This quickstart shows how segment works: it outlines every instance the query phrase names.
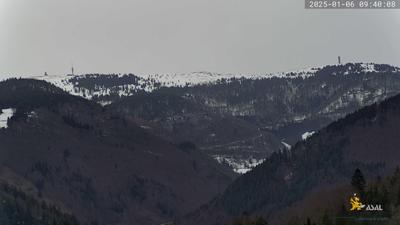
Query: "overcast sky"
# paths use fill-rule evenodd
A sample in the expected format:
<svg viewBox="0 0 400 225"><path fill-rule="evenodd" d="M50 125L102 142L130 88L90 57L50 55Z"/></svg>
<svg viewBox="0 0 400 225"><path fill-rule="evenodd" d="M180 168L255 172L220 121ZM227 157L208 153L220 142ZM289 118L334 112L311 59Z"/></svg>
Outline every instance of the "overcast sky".
<svg viewBox="0 0 400 225"><path fill-rule="evenodd" d="M400 65L400 10L305 10L303 0L132 0L0 0L0 75L41 75L46 71L50 74L68 74L73 63L77 73L100 72L104 73L117 72L149 73L202 71L244 73L285 71L317 65L332 64L336 62L337 56L341 55L344 61L357 61L385 63Z"/></svg>

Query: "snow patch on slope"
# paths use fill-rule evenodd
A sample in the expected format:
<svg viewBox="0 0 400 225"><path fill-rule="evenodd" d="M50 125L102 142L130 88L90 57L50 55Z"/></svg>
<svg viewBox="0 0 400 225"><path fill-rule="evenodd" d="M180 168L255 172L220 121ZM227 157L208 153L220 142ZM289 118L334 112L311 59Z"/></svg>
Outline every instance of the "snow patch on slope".
<svg viewBox="0 0 400 225"><path fill-rule="evenodd" d="M233 168L233 171L240 174L244 174L248 172L258 165L265 161L265 159L260 159L258 160L251 157L249 158L234 158L233 156L225 155L213 155L212 157L217 160L217 162L221 164L225 164Z"/></svg>
<svg viewBox="0 0 400 225"><path fill-rule="evenodd" d="M11 108L6 108L8 109L2 109L0 115L0 128L6 128L8 127L7 123L8 119L12 117L14 115L15 109Z"/></svg>
<svg viewBox="0 0 400 225"><path fill-rule="evenodd" d="M364 72L377 72L375 69L375 65L371 63L364 63L360 65L362 66L360 67L362 67Z"/></svg>
<svg viewBox="0 0 400 225"><path fill-rule="evenodd" d="M310 131L312 132L307 132L303 133L301 137L302 137L302 140L306 140L307 139L316 133L314 132L316 131Z"/></svg>
<svg viewBox="0 0 400 225"><path fill-rule="evenodd" d="M290 150L292 146L287 143L283 141L281 141L281 143L286 149Z"/></svg>

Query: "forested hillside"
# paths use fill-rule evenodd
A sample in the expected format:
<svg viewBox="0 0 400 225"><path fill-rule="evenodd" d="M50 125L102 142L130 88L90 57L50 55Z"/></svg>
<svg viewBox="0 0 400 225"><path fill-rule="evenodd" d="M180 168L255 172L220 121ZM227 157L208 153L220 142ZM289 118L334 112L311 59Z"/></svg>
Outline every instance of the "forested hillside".
<svg viewBox="0 0 400 225"><path fill-rule="evenodd" d="M108 108L124 115L132 117L155 133L174 142L179 142L186 140L195 143L200 149L220 162L229 164L235 169L247 168L260 162L274 152L292 145L302 138L303 134L311 133L320 129L330 123L360 108L383 100L387 97L400 93L400 74L398 68L387 65L371 64L348 64L342 65L327 66L314 71L312 75L304 76L295 73L291 76L260 78L256 79L240 78L221 79L213 83L180 87L162 87L150 93L138 93L132 96L123 98L108 106Z"/></svg>
<svg viewBox="0 0 400 225"><path fill-rule="evenodd" d="M383 178L379 176L368 180L365 179L361 171L357 169L352 177L348 177L349 183L339 186L324 189L314 193L280 213L282 216L279 224L290 225L357 225L361 224L370 225L392 225L400 223L400 169L397 167L394 172L388 176ZM278 221L267 221L261 216L250 215L246 213L232 221L229 225L259 225L276 224ZM362 208L359 211L352 207L351 198L358 197Z"/></svg>
<svg viewBox="0 0 400 225"><path fill-rule="evenodd" d="M378 176L385 177L394 171L400 160L400 153L398 149L400 137L397 131L400 126L400 94L378 104L374 104L361 109L329 125L305 141L298 142L291 150L276 152L263 163L247 174L239 178L230 185L224 193L197 211L189 215L183 224L204 224L207 220L207 224L222 223L246 213L263 216L267 220L275 221L285 217L281 212L296 203L321 190L333 188L347 184L349 179L357 168L361 169L368 181Z"/></svg>
<svg viewBox="0 0 400 225"><path fill-rule="evenodd" d="M227 186L236 175L190 145L175 145L151 134L130 120L107 111L98 104L76 96L72 96L58 88L43 81L18 79L12 79L0 83L0 109L12 109L13 114L7 121L7 125L0 130L0 164L5 166L34 185L40 194L38 201L43 196L55 202L61 202L64 207L76 217L80 224L151 224L167 222L196 208L205 203Z"/></svg>

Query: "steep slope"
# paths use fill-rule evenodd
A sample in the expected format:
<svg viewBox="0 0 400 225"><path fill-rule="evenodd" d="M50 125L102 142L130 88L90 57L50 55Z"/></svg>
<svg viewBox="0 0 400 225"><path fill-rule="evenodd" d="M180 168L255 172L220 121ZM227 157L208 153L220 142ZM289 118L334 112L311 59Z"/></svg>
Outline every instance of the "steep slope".
<svg viewBox="0 0 400 225"><path fill-rule="evenodd" d="M298 142L290 151L284 151L275 153L264 162L248 173L240 177L230 185L224 193L180 222L180 224L212 224L226 222L234 217L238 217L245 212L250 214L261 215L271 221L279 220L280 212L289 206L320 190L328 189L347 184L356 168L361 168L367 178L373 178L379 175L384 176L393 171L400 161L400 152L397 148L400 144L400 135L398 131L400 124L400 94L378 104L374 104L361 109L331 124L306 140Z"/></svg>
<svg viewBox="0 0 400 225"><path fill-rule="evenodd" d="M36 225L48 224L59 225L79 225L79 223L75 217L68 212L62 204L53 202L38 192L35 186L24 178L16 174L6 167L0 167L0 196L1 200L0 209L0 224L5 225L25 224Z"/></svg>
<svg viewBox="0 0 400 225"><path fill-rule="evenodd" d="M250 123L232 116L223 116L213 111L201 104L196 104L196 101L189 96L183 96L173 93L161 90L151 94L147 93L140 94L126 98L106 107L108 109L118 114L124 115L146 128L150 132L176 143L187 142L191 142L198 146L200 150L216 159L222 164L226 164L232 167L235 172L242 173L246 172L259 163L270 153L280 148L280 143L278 139L268 131L262 131L256 126Z"/></svg>
<svg viewBox="0 0 400 225"><path fill-rule="evenodd" d="M0 130L0 163L26 178L30 182L44 195L56 202L61 202L83 223L96 222L100 224L160 224L194 209L214 196L231 182L234 175L195 149L188 147L178 147L150 134L130 121L108 112L99 105L81 98L72 96L58 88L42 81L13 79L0 83L0 108L15 108L15 113L8 121L8 127Z"/></svg>
<svg viewBox="0 0 400 225"><path fill-rule="evenodd" d="M198 104L203 104L213 111L223 115L230 115L250 121L262 129L270 130L290 144L294 144L303 133L318 129L337 119L362 107L384 99L400 92L400 74L398 68L385 65L372 65L372 68L366 69L364 64L347 64L345 65L327 66L315 71L314 75L306 78L296 77L292 79L278 78L252 80L244 79L222 80L216 84L196 86L181 91L181 93L194 96Z"/></svg>
<svg viewBox="0 0 400 225"><path fill-rule="evenodd" d="M303 137L307 137L312 133L333 121L364 106L380 101L387 97L400 92L400 74L398 68L386 65L370 64L347 64L345 65L327 66L313 71L311 76L300 76L297 72L290 76L273 76L269 78L258 79L238 78L220 80L214 83L184 87L161 88L150 93L139 93L111 104L108 108L141 120L143 125L154 131L159 127L163 128L158 133L174 142L189 140L198 145L201 150L222 163L228 163L237 171L247 171L254 165L261 162L273 152L290 146Z"/></svg>

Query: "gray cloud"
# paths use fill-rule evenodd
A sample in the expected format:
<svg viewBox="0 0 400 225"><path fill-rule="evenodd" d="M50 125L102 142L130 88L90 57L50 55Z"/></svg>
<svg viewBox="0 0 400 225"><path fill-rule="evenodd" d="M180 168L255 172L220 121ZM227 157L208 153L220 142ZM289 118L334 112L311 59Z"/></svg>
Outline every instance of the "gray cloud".
<svg viewBox="0 0 400 225"><path fill-rule="evenodd" d="M218 72L269 72L290 70L310 66L335 63L337 55L341 55L344 61L358 61L400 64L400 29L400 10L305 10L303 0L248 0L125 0L1 0L0 5L0 75L10 74L21 75L42 74L46 71L51 74L67 73L71 64L74 64L78 73L95 72L132 72L136 73L185 72L204 70Z"/></svg>

